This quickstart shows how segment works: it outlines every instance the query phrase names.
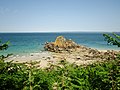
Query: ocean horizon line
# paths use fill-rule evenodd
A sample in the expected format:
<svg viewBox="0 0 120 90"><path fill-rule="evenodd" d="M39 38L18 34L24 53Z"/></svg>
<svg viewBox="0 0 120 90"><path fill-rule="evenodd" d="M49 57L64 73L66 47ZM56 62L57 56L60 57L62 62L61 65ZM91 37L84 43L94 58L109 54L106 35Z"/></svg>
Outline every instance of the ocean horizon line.
<svg viewBox="0 0 120 90"><path fill-rule="evenodd" d="M58 31L54 32L0 32L1 33L112 33L114 32L112 31ZM120 33L120 32L116 31L114 33Z"/></svg>

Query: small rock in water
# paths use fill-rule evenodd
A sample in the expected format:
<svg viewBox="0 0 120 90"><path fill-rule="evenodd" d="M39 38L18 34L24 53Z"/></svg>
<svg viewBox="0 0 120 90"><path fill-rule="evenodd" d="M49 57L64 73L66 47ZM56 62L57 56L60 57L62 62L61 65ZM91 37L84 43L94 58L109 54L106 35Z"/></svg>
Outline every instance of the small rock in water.
<svg viewBox="0 0 120 90"><path fill-rule="evenodd" d="M32 54L31 56L33 56Z"/></svg>

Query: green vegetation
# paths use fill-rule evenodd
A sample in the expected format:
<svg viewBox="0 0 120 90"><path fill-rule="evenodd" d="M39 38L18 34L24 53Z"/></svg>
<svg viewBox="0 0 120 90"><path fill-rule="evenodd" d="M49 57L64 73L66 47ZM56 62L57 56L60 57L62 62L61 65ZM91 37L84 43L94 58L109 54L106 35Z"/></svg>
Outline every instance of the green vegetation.
<svg viewBox="0 0 120 90"><path fill-rule="evenodd" d="M29 63L28 65L20 64L15 64L11 62L4 62L0 61L0 90L17 90L15 89L22 90L63 90L119 90L120 88L120 56L118 56L117 59L111 61L107 61L103 63L94 64L87 66L77 66L73 64L69 65L66 61L62 60L59 65L55 66L56 65L51 65L51 67L45 69L41 69L36 66L35 63Z"/></svg>
<svg viewBox="0 0 120 90"><path fill-rule="evenodd" d="M103 34L103 35L105 38L105 40L109 43L107 44L118 45L116 46L120 47L120 36L114 33L112 33L112 35L107 34Z"/></svg>
<svg viewBox="0 0 120 90"><path fill-rule="evenodd" d="M62 61L57 65L52 65L48 68L43 69L39 68L36 64L37 62L26 63L22 64L9 62L5 62L4 59L5 57L0 58L0 90L120 90L120 56L119 54L116 58L116 59L110 61L106 61L103 63L99 63L93 64L86 66L78 66L74 64L70 64L64 60L60 60ZM8 44L3 44L0 46L0 50L3 50L7 48L8 46Z"/></svg>
<svg viewBox="0 0 120 90"><path fill-rule="evenodd" d="M8 47L9 42L7 42L3 44L2 43L0 39L0 50L6 50Z"/></svg>
<svg viewBox="0 0 120 90"><path fill-rule="evenodd" d="M0 42L0 52L2 50L6 50L8 47L9 42L3 43L3 45L1 39ZM1 54L0 59L4 59L6 57L2 55ZM7 57L9 56L8 54Z"/></svg>

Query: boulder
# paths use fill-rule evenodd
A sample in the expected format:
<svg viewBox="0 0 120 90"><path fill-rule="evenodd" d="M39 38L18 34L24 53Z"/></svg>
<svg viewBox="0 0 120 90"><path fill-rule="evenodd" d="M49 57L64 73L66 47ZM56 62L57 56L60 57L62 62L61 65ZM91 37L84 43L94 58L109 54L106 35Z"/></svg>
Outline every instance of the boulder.
<svg viewBox="0 0 120 90"><path fill-rule="evenodd" d="M58 36L55 41L54 44L54 45L59 47L60 48L64 48L65 47L66 39L62 36Z"/></svg>
<svg viewBox="0 0 120 90"><path fill-rule="evenodd" d="M80 46L73 41L69 39L67 39L62 36L58 36L55 41L56 42L46 42L44 48L44 49L48 51L55 52L68 51L72 49L79 48Z"/></svg>

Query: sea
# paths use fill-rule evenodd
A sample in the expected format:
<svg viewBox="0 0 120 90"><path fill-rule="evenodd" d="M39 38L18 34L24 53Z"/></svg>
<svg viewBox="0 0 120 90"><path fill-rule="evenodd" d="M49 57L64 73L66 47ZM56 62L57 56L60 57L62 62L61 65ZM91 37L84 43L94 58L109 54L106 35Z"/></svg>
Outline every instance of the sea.
<svg viewBox="0 0 120 90"><path fill-rule="evenodd" d="M14 54L15 55L22 55L26 54L35 53L43 52L44 50L44 46L45 42L54 42L57 36L63 36L68 39L71 39L78 44L83 45L87 47L101 50L120 50L120 47L118 47L114 45L107 44L107 42L103 36L103 33L105 32L66 32L60 33L60 32L58 33L0 33L0 39L2 42L1 44L0 42L0 46L3 42L4 43L8 41L10 42L9 45L8 49L3 51L0 51L0 55ZM120 32L117 32L118 35L120 35ZM112 33L107 33L110 34Z"/></svg>

